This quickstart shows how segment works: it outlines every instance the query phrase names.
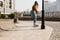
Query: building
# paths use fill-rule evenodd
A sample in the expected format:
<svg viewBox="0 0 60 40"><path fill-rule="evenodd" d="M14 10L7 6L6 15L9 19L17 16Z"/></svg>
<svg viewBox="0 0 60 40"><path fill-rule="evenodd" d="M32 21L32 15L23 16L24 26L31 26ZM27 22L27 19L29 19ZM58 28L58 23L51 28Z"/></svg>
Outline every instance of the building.
<svg viewBox="0 0 60 40"><path fill-rule="evenodd" d="M9 14L14 12L15 10L15 0L0 0L0 10L1 14Z"/></svg>
<svg viewBox="0 0 60 40"><path fill-rule="evenodd" d="M57 1L50 3L52 2L47 1L46 0L44 4L45 16L48 17L59 17L60 19L60 0L55 0Z"/></svg>

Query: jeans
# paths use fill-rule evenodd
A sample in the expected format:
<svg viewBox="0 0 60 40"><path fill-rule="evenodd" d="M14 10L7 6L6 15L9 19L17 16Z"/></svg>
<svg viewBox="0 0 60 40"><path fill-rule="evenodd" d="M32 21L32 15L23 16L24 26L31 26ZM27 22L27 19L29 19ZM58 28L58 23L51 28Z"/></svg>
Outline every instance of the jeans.
<svg viewBox="0 0 60 40"><path fill-rule="evenodd" d="M31 15L34 21L35 24L37 20L37 15L35 11L33 9L31 12Z"/></svg>

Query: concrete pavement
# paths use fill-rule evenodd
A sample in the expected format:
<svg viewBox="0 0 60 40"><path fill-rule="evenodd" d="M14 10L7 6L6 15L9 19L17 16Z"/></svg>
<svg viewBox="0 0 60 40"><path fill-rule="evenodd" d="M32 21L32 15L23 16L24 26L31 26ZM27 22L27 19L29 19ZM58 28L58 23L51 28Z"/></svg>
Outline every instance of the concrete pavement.
<svg viewBox="0 0 60 40"><path fill-rule="evenodd" d="M37 24L39 24L39 27L33 27L33 21L19 21L16 25L15 23L16 28L11 30L7 31L0 32L0 40L49 40L49 38L53 30L54 29L49 26L46 26L46 29L42 30L40 29L41 27L41 22L38 21Z"/></svg>

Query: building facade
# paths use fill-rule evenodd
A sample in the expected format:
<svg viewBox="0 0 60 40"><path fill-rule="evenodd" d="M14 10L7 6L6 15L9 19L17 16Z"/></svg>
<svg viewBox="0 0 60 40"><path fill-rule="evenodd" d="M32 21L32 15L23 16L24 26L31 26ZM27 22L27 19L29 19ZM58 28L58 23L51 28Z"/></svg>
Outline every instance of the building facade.
<svg viewBox="0 0 60 40"><path fill-rule="evenodd" d="M9 14L14 12L15 10L15 0L0 0L0 10L1 14Z"/></svg>
<svg viewBox="0 0 60 40"><path fill-rule="evenodd" d="M45 12L45 16L48 17L59 17L60 19L60 0L56 0L56 1L52 3L48 1L45 1L44 8Z"/></svg>

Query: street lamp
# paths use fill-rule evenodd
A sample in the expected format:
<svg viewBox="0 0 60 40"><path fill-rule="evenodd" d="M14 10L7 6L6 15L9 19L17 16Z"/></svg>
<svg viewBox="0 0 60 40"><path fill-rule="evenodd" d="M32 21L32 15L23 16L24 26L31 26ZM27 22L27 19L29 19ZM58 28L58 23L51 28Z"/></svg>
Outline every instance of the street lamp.
<svg viewBox="0 0 60 40"><path fill-rule="evenodd" d="M4 1L4 15L5 13L5 0Z"/></svg>
<svg viewBox="0 0 60 40"><path fill-rule="evenodd" d="M42 0L42 18L41 25L41 29L45 29L44 17L44 0Z"/></svg>

